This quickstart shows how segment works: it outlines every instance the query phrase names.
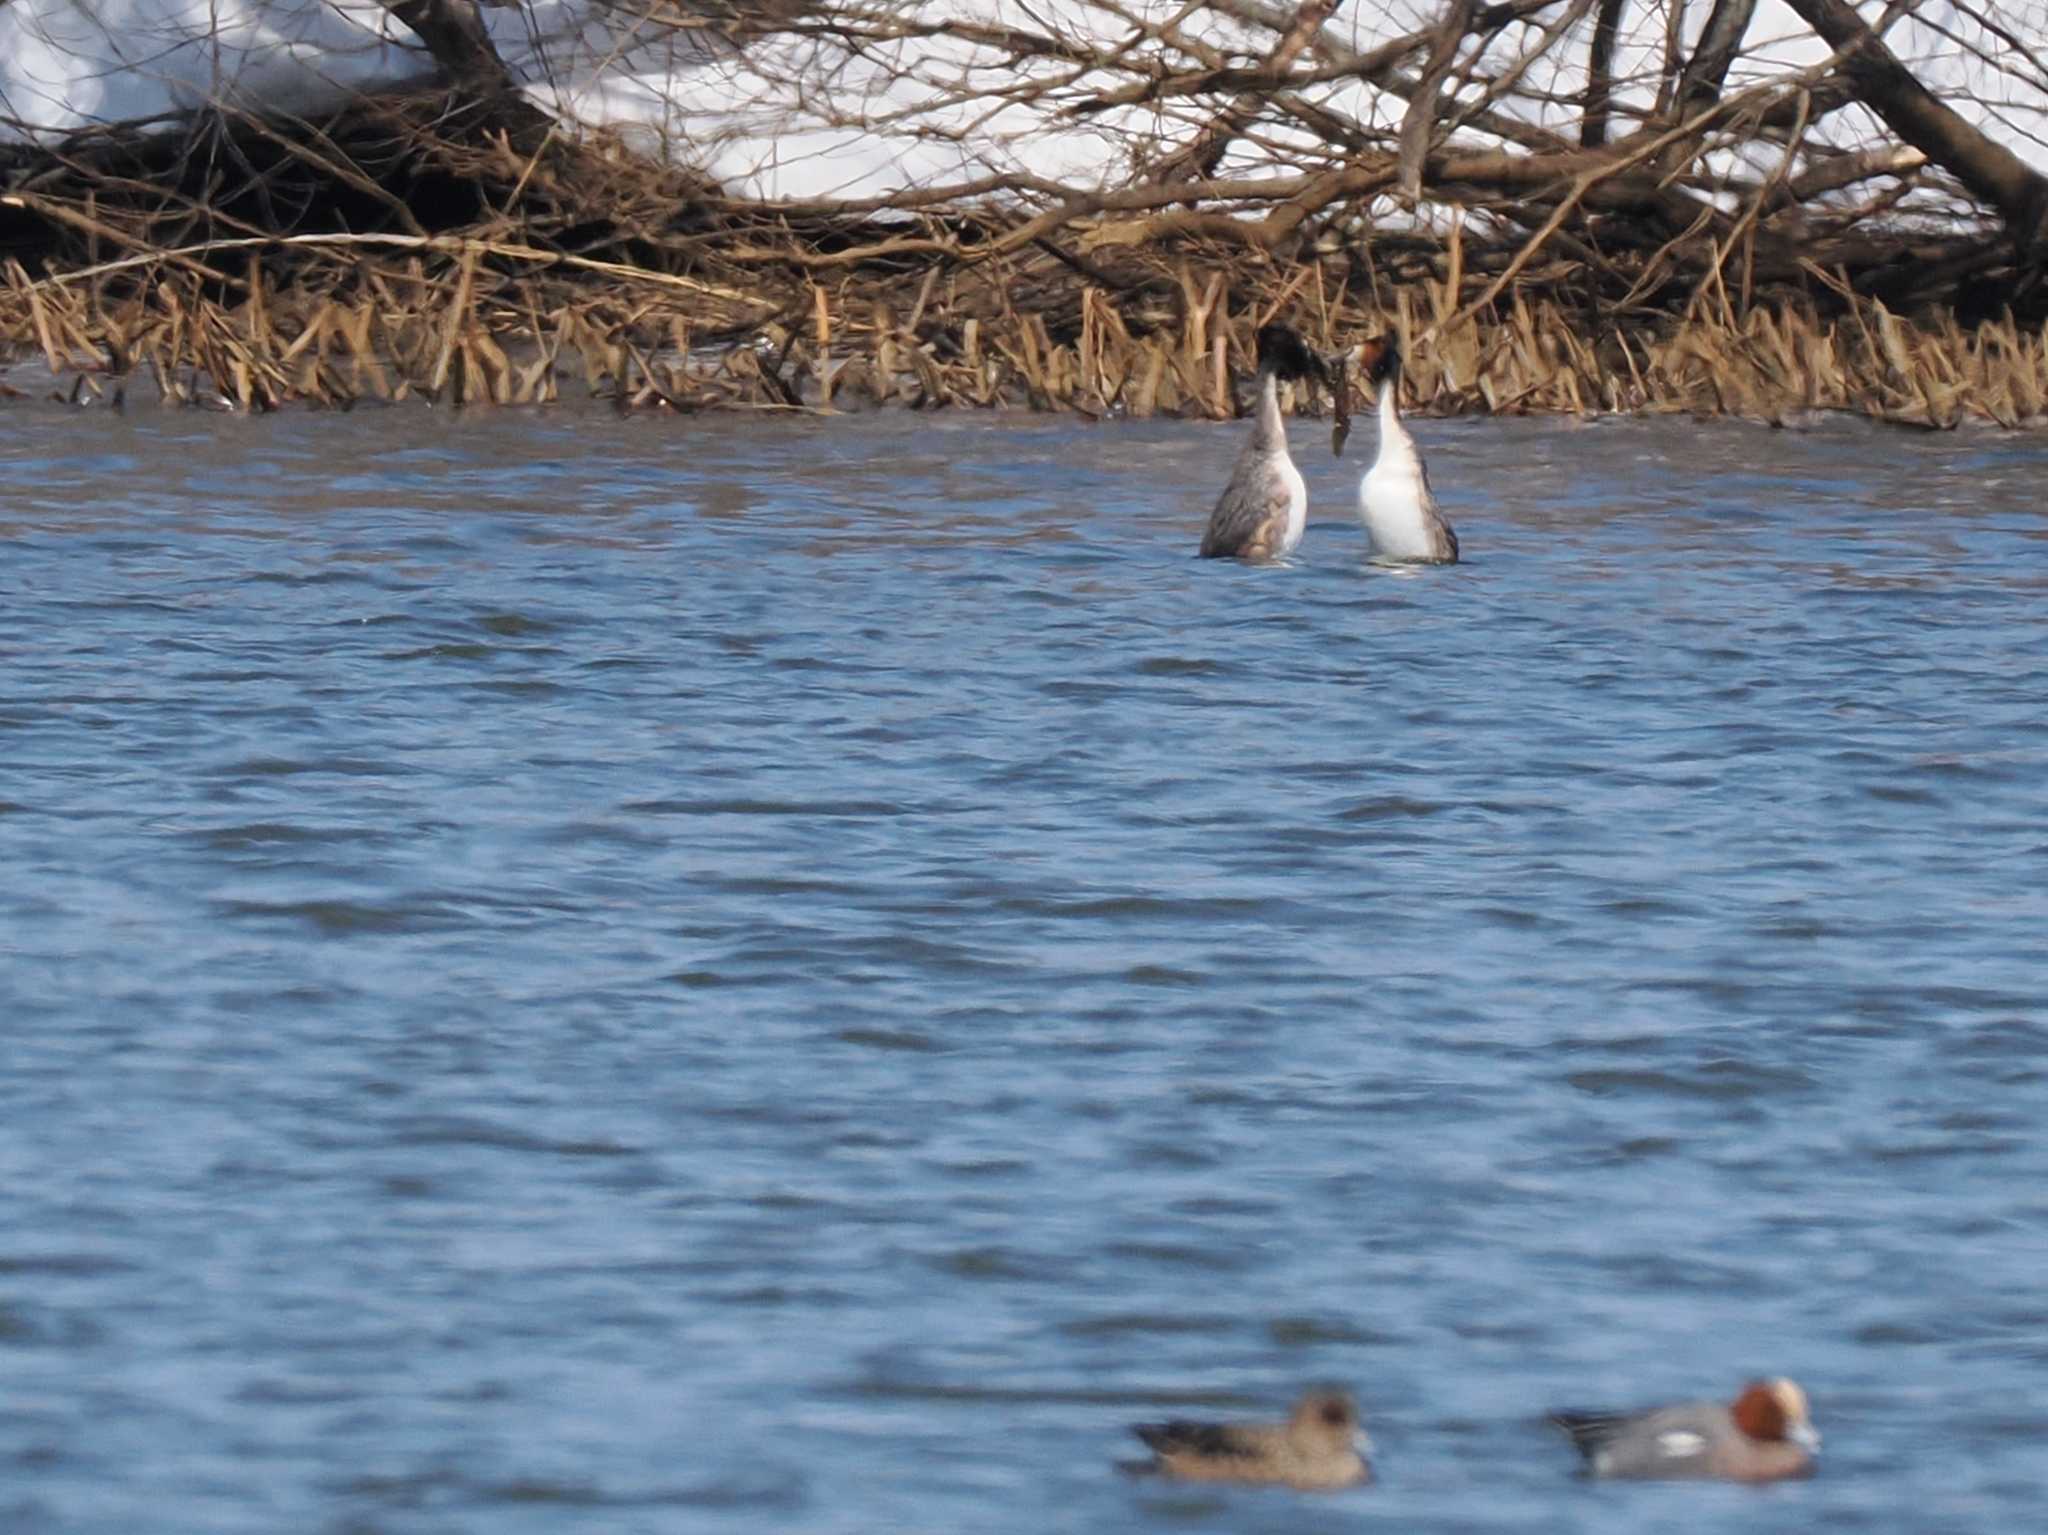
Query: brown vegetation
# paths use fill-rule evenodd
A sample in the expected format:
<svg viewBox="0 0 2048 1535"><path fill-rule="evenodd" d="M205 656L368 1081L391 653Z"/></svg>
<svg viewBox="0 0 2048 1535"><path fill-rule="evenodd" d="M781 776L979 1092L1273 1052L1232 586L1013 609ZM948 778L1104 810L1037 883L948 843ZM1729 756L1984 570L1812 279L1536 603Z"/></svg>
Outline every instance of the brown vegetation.
<svg viewBox="0 0 2048 1535"><path fill-rule="evenodd" d="M1395 324L1410 338L1412 405L1434 411L1709 410L1775 420L1828 408L1929 425L2038 423L2048 408L2048 182L1929 96L1842 0L1790 0L1836 52L1793 80L1722 94L1749 0L1721 0L1653 112L1622 116L1602 58L1625 0L1599 0L1578 141L1512 122L1472 97L1471 38L1543 22L1553 46L1594 0L1449 1L1436 26L1360 57L1321 37L1329 0L1273 10L1264 54L1175 75L1135 68L1122 90L1174 102L1187 136L1110 189L1075 190L1014 175L870 202L751 204L601 136L569 136L505 86L465 0L386 0L431 43L448 88L358 101L318 121L207 112L174 137L111 133L0 154L0 355L39 356L73 397L121 398L139 375L164 399L252 408L406 398L520 405L587 388L626 407L840 409L883 403L1227 415L1258 324L1279 315L1331 348ZM1372 132L1303 94L1315 80L1370 80L1407 102L1398 129ZM1853 99L1893 125L1894 140L1814 149L1816 125ZM1226 157L1277 120L1292 130L1290 174L1238 175ZM850 30L908 25L899 10L783 7L774 26ZM1778 169L1749 179L1706 165L1735 142L1768 147ZM1957 205L1946 223L1892 217L1908 194L1936 194ZM1451 130L1484 119L1503 147L1465 148ZM1112 105L1097 58L1076 111ZM1368 211L1393 197L1416 213L1397 227L1378 227ZM1023 59L1049 42L1021 35L1001 42Z"/></svg>

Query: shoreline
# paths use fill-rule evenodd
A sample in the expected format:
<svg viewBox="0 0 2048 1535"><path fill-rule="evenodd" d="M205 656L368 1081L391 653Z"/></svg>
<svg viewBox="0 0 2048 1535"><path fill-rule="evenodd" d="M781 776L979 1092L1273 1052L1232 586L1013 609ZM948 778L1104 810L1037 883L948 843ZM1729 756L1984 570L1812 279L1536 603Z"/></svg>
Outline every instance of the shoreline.
<svg viewBox="0 0 2048 1535"><path fill-rule="evenodd" d="M0 373L34 358L69 397L271 409L421 398L444 405L531 405L583 391L630 411L1022 408L1097 416L1231 418L1240 413L1257 327L1284 319L1325 352L1395 330L1409 357L1402 405L1411 415L1682 413L1784 422L1814 411L1844 411L1897 425L1944 429L1974 418L2014 430L2048 426L2048 323L2003 278L2013 259L1996 231L1861 226L1858 269L1707 239L1641 251L1616 213L1575 236L1561 216L1527 239L1451 204L1445 232L1373 226L1367 198L1266 241L1250 202L1189 186L1185 208L1043 207L997 198L803 206L737 201L689 171L640 159L619 143L562 138L515 101L434 91L357 100L320 124L202 114L183 138L110 135L0 165ZM247 184L217 191L196 152L226 140L248 168Z"/></svg>
<svg viewBox="0 0 2048 1535"><path fill-rule="evenodd" d="M1517 292L1493 312L1451 314L1445 279L1393 288L1384 308L1337 290L1324 261L1297 268L1290 280L1183 263L1176 303L1144 314L1093 282L1048 285L1045 268L1021 262L1010 283L1035 283L1039 308L1004 303L1010 284L936 265L871 282L766 286L746 302L764 317L733 325L734 290L704 296L655 274L563 270L558 262L504 263L487 241L437 241L440 270L413 252L396 269L362 258L336 282L317 266L271 279L252 240L235 291L209 294L201 278L155 265L86 278L23 282L18 266L0 276L0 393L50 392L73 403L142 403L264 411L291 405L346 409L362 403L532 407L580 394L624 411L782 411L826 416L887 408L1050 412L1099 417L1235 420L1247 409L1256 327L1282 317L1330 352L1392 328L1408 340L1403 410L1416 416L1689 414L1786 425L1816 414L1845 413L1900 426L1944 430L1972 420L2016 431L2048 427L2048 331L2003 319L1966 331L1947 316L1927 326L1870 302L1829 317L1812 305L1756 305L1743 314L1659 317L1588 340L1565 304ZM1321 388L1295 395L1293 415L1326 416L1336 404Z"/></svg>

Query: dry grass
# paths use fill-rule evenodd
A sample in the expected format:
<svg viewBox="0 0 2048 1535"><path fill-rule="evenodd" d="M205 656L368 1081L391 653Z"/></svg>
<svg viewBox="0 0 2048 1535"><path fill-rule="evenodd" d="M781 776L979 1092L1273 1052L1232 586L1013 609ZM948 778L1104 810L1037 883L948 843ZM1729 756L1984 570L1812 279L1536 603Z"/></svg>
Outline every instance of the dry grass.
<svg viewBox="0 0 2048 1535"><path fill-rule="evenodd" d="M519 141L489 124L454 138L444 108L410 98L358 104L350 119L285 133L273 122L224 126L262 195L191 189L195 149L123 140L13 178L0 210L18 255L0 263L0 361L40 358L67 398L127 400L144 381L163 402L254 410L408 399L474 406L544 404L569 389L613 400L621 409L818 411L969 406L1218 417L1236 413L1257 326L1281 317L1330 350L1394 326L1408 339L1410 406L1434 413L1688 411L1778 420L1826 409L1939 428L1973 417L2007 426L2040 425L2048 403L2048 333L2007 319L1965 331L1942 312L1912 322L1820 267L1769 287L1716 265L1679 290L1653 260L1626 290L1567 254L1532 263L1514 246L1386 233L1352 243L1325 235L1281 255L1186 233L1125 242L1114 219L1048 224L1011 209L957 206L883 221L737 204L608 146ZM282 232L264 222L286 203L300 210ZM319 209L351 228L305 228Z"/></svg>
<svg viewBox="0 0 2048 1535"><path fill-rule="evenodd" d="M1965 332L1950 319L1919 325L1846 293L1828 318L1812 305L1756 305L1742 313L1702 304L1676 319L1596 331L1559 298L1516 289L1474 317L1456 313L1455 272L1360 293L1335 258L1283 273L1163 261L1144 283L1101 284L1038 252L979 266L946 265L737 287L480 238L383 236L301 241L322 259L270 273L287 241L247 240L32 280L16 262L0 270L0 355L39 357L71 399L126 399L141 378L163 402L266 410L293 403L330 407L414 398L459 405L532 405L573 389L634 408L834 411L884 405L1010 407L1140 416L1232 416L1258 325L1278 315L1332 350L1392 326L1409 339L1409 405L1431 414L1682 411L1782 421L1805 412L1839 410L1931 428L1975 418L2011 427L2041 424L2048 409L2048 334L2006 320ZM239 257L232 283L190 269L202 259L213 274Z"/></svg>

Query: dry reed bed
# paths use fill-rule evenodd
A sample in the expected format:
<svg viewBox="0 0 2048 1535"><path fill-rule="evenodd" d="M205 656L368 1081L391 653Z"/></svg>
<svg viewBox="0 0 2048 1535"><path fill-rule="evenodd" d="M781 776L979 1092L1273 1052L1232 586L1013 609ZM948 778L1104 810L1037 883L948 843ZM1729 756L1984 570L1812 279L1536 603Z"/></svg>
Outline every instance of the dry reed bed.
<svg viewBox="0 0 2048 1535"><path fill-rule="evenodd" d="M1950 317L1911 322L1870 296L1873 275L1804 262L1768 277L1736 240L1661 246L1641 259L1589 255L1585 243L1469 233L1456 212L1446 239L1390 230L1305 235L1281 251L1188 231L1134 237L1116 215L1039 216L1008 202L855 211L751 205L607 142L571 143L490 107L432 92L362 99L320 125L201 114L176 138L109 134L51 153L0 155L0 361L40 359L65 397L270 409L420 398L455 405L532 405L583 392L627 408L813 411L974 406L1226 418L1241 407L1257 326L1280 317L1332 351L1392 327L1408 342L1407 404L1430 413L1691 411L1778 420L1821 409L1944 428L1966 419L2032 426L2048 411L2048 332L2012 318L1965 331ZM1871 243L1892 266L1920 244Z"/></svg>
<svg viewBox="0 0 2048 1535"><path fill-rule="evenodd" d="M17 263L0 270L0 358L40 357L71 400L125 401L139 377L166 403L264 410L291 403L333 408L413 397L456 405L532 405L575 389L623 408L801 410L965 406L1223 418L1241 410L1256 328L1285 318L1330 350L1391 327L1409 340L1408 406L1435 414L1684 411L1782 421L1811 411L1848 411L1903 424L1946 428L1972 418L2018 428L2048 421L2048 333L2004 321L1965 332L1950 319L1918 325L1842 288L1827 318L1811 303L1734 306L1716 284L1703 286L1680 316L1638 316L1633 327L1601 326L1543 286L1509 288L1475 313L1456 240L1400 282L1335 254L1283 269L1163 251L1134 254L1114 273L1047 249L972 264L938 258L876 270L769 269L716 281L461 235L234 239L32 279Z"/></svg>

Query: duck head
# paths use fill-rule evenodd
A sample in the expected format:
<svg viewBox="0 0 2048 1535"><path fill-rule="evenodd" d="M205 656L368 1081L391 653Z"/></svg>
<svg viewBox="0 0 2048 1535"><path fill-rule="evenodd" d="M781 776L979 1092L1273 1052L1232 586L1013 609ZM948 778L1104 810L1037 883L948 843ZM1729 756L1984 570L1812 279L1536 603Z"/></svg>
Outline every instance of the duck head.
<svg viewBox="0 0 2048 1535"><path fill-rule="evenodd" d="M1819 1449L1820 1437L1812 1424L1806 1395L1797 1384L1786 1378L1750 1382L1731 1407L1731 1414L1739 1430L1750 1439L1766 1442L1790 1442L1810 1452Z"/></svg>
<svg viewBox="0 0 2048 1535"><path fill-rule="evenodd" d="M1370 1442L1362 1428L1356 1403L1349 1393L1333 1388L1316 1388L1303 1395L1291 1413L1287 1434L1300 1448L1324 1454L1338 1454L1354 1450L1362 1455L1370 1449Z"/></svg>

